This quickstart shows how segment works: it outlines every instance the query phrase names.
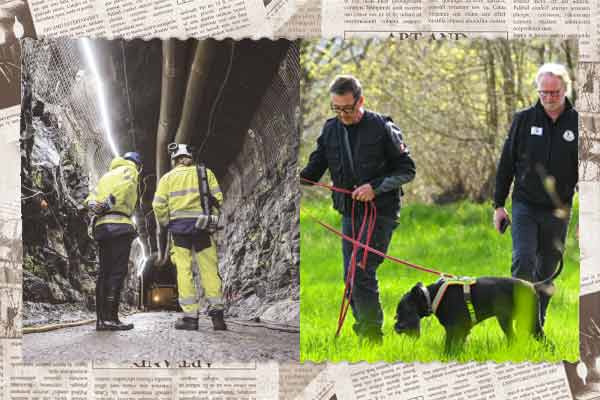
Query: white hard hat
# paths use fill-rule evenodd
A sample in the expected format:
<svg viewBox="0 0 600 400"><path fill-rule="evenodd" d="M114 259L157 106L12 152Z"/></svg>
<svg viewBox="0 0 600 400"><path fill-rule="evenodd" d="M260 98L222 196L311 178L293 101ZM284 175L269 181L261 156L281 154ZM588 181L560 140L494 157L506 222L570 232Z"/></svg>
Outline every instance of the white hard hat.
<svg viewBox="0 0 600 400"><path fill-rule="evenodd" d="M187 156L191 158L192 158L192 151L191 146L184 144L171 143L170 145L169 143L168 149L171 155L171 160L175 160L178 157L183 156Z"/></svg>

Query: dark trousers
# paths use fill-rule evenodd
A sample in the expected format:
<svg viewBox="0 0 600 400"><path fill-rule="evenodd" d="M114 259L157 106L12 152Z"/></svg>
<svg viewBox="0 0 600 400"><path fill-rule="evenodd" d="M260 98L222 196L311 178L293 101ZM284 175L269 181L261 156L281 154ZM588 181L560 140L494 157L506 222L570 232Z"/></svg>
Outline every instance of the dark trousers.
<svg viewBox="0 0 600 400"><path fill-rule="evenodd" d="M358 265L362 262L363 250L359 249L355 258L357 263L353 290L350 304L356 322L353 327L354 331L360 336L380 336L383 323L383 314L379 300L378 283L376 273L377 268L384 259L372 253L368 255L365 270ZM383 216L378 216L376 221L370 246L382 252L386 253L394 230L397 225L395 218ZM353 244L344 240L342 246L344 262L344 282L349 271ZM345 235L352 236L352 218L344 216L342 222L342 230ZM358 234L363 217L357 216L355 220L355 234ZM366 226L360 242L364 243L366 239Z"/></svg>
<svg viewBox="0 0 600 400"><path fill-rule="evenodd" d="M549 277L554 273L562 256L569 222L570 214L565 218L559 218L555 216L553 210L536 207L520 202L514 201L512 211L512 226L511 230L513 247L511 272L513 277L532 282L540 281ZM550 300L548 296L540 294L540 320L543 325L547 308Z"/></svg>
<svg viewBox="0 0 600 400"><path fill-rule="evenodd" d="M115 296L118 303L119 298L128 269L128 265L131 246L134 236L130 234L126 234L111 238L108 238L98 241L99 247L99 262L100 266L96 286L96 305L97 309L102 306L107 296Z"/></svg>

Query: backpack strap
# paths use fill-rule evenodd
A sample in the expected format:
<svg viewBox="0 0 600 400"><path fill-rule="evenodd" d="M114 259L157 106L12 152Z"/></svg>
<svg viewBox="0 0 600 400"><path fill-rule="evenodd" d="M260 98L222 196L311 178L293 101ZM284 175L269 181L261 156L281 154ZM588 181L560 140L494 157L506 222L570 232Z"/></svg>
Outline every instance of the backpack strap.
<svg viewBox="0 0 600 400"><path fill-rule="evenodd" d="M220 207L217 200L210 191L210 187L208 183L207 171L205 165L200 163L197 167L198 177L199 191L201 203L204 212L209 216L213 210L220 211Z"/></svg>
<svg viewBox="0 0 600 400"><path fill-rule="evenodd" d="M210 208L209 190L208 181L206 172L206 168L203 164L199 164L197 167L199 191L201 205L204 213L208 215L210 214L211 206Z"/></svg>

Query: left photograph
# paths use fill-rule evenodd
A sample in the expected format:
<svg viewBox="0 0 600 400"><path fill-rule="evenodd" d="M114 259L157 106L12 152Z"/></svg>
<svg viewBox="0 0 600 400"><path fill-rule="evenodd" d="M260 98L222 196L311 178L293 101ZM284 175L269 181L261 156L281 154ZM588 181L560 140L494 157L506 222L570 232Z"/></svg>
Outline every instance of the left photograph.
<svg viewBox="0 0 600 400"><path fill-rule="evenodd" d="M300 72L298 43L289 41L177 40L27 40L22 41L21 167L23 235L23 351L24 361L49 362L88 360L122 363L160 360L214 362L231 361L299 360L299 188L296 176L299 144L298 117Z"/></svg>
<svg viewBox="0 0 600 400"><path fill-rule="evenodd" d="M0 85L3 89L0 93L0 109L18 105L20 97L20 68L21 48L19 40L24 37L35 38L36 34L31 14L27 2L22 0L12 0L0 2Z"/></svg>

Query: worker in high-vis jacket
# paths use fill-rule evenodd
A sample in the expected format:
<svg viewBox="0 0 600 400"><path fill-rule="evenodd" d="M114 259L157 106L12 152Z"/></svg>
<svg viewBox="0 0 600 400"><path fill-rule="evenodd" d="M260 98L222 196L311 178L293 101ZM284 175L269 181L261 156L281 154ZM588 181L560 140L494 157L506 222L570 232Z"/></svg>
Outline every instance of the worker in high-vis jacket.
<svg viewBox="0 0 600 400"><path fill-rule="evenodd" d="M85 204L92 213L92 220L90 226L92 230L91 235L99 244L99 270L96 285L96 309L97 317L96 330L103 331L128 330L133 329L133 323L126 324L121 322L118 317L118 312L121 292L128 269L131 246L132 242L137 235L132 221L132 216L138 200L138 181L142 163L140 155L136 152L128 152L121 157L117 156L112 160L109 171L101 177L97 185L85 200Z"/></svg>
<svg viewBox="0 0 600 400"><path fill-rule="evenodd" d="M172 242L170 254L172 262L176 265L179 302L184 314L175 324L175 329L198 330L198 316L206 307L211 318L214 330L227 330L224 320L221 279L218 272L217 250L213 234L217 228L219 211L223 198L218 182L213 172L202 165L197 165L193 162L192 149L189 145L172 143L168 147L173 168L160 179L152 204L157 221L162 226L166 226L171 234Z"/></svg>

